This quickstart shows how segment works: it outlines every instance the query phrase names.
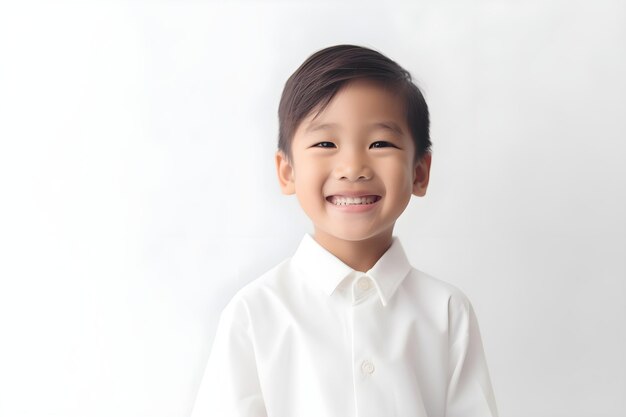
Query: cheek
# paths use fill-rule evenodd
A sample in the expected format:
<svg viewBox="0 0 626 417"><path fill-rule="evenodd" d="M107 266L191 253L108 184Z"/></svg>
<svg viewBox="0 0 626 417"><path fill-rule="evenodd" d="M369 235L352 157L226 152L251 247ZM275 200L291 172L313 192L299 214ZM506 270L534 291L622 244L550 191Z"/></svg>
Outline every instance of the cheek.
<svg viewBox="0 0 626 417"><path fill-rule="evenodd" d="M320 182L325 179L325 170L323 164L312 161L303 161L298 167L296 177L300 182L312 184Z"/></svg>
<svg viewBox="0 0 626 417"><path fill-rule="evenodd" d="M388 187L388 192L399 193L403 194L408 192L411 195L413 178L411 169L402 161L398 161L385 167L384 173Z"/></svg>
<svg viewBox="0 0 626 417"><path fill-rule="evenodd" d="M316 198L323 193L323 188L325 183L326 177L323 170L318 164L305 162L298 165L295 171L295 178L296 192L301 198L309 200L313 198Z"/></svg>

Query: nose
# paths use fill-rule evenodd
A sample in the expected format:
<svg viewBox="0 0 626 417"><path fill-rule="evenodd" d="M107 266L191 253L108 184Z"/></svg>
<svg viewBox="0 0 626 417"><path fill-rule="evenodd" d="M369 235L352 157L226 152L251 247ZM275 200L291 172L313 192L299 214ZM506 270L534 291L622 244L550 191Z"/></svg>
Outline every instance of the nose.
<svg viewBox="0 0 626 417"><path fill-rule="evenodd" d="M358 181L364 181L369 180L373 177L373 172L368 163L365 157L356 152L347 153L346 151L338 160L334 170L334 175L337 180Z"/></svg>

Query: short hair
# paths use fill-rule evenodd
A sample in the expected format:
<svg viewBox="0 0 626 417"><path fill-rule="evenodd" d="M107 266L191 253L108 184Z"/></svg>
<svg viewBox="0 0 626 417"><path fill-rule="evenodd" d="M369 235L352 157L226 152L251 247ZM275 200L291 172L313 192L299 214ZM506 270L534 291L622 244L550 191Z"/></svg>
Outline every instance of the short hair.
<svg viewBox="0 0 626 417"><path fill-rule="evenodd" d="M418 160L431 149L429 130L429 113L427 104L419 88L413 83L410 73L395 62L377 51L364 47L352 45L336 45L314 52L289 78L285 83L278 110L279 128L278 148L291 160L291 144L299 124L313 111L318 108L316 116L325 109L336 93L352 81L358 79L367 79L380 82L385 87L397 91L404 102L407 123L415 146L414 161Z"/></svg>

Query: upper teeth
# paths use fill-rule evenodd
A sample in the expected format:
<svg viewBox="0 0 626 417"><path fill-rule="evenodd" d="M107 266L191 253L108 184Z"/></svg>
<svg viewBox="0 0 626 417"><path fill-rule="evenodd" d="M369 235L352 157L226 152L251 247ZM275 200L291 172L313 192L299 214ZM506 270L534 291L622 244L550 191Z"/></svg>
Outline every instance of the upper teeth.
<svg viewBox="0 0 626 417"><path fill-rule="evenodd" d="M347 205L366 204L370 204L376 202L376 196L352 197L332 196L331 202L336 205Z"/></svg>

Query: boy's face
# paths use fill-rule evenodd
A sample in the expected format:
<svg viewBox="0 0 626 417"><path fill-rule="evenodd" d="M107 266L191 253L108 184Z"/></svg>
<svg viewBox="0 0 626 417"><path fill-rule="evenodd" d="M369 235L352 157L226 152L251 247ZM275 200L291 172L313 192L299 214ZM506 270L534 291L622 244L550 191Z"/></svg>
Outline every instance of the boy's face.
<svg viewBox="0 0 626 417"><path fill-rule="evenodd" d="M301 206L314 225L315 237L323 239L328 243L343 241L362 241L370 239L391 239L395 222L407 206L412 194L421 196L425 194L428 183L430 164L430 154L425 155L419 162L414 162L415 145L410 135L402 102L390 92L370 80L357 80L351 82L339 91L325 109L313 120L314 113L303 120L298 127L292 142L292 157L290 161L279 151L276 156L278 174L283 194L296 194Z"/></svg>

